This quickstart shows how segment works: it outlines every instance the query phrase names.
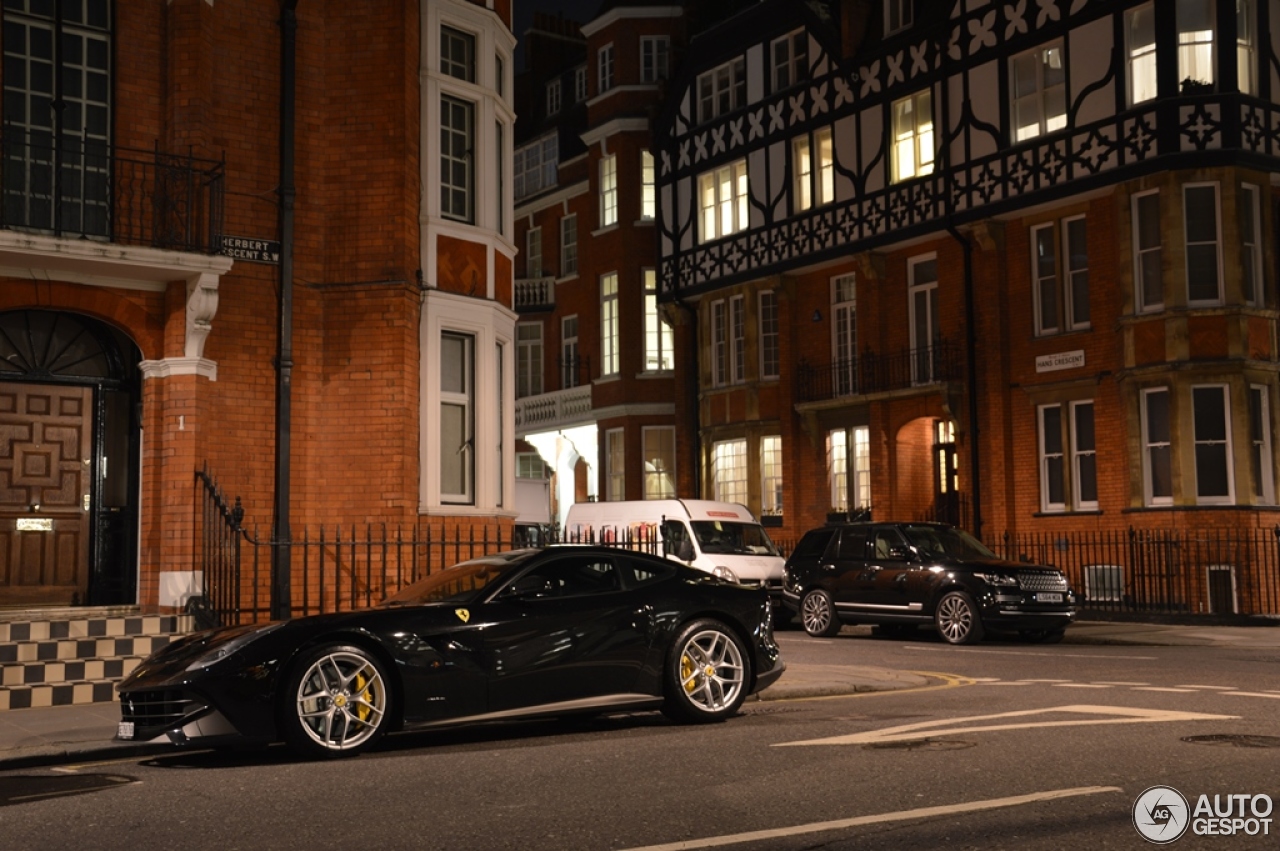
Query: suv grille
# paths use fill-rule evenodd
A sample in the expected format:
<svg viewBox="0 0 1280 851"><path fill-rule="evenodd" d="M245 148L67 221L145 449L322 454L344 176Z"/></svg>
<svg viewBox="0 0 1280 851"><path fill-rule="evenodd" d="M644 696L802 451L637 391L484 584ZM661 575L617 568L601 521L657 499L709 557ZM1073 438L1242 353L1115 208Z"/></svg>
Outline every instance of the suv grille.
<svg viewBox="0 0 1280 851"><path fill-rule="evenodd" d="M131 692L121 695L122 720L131 721L143 728L162 728L166 729L178 726L185 719L205 709L205 705L180 691L172 690Z"/></svg>
<svg viewBox="0 0 1280 851"><path fill-rule="evenodd" d="M1066 592L1069 587L1064 575L1056 571L1019 571L1017 575L1020 590L1032 592Z"/></svg>

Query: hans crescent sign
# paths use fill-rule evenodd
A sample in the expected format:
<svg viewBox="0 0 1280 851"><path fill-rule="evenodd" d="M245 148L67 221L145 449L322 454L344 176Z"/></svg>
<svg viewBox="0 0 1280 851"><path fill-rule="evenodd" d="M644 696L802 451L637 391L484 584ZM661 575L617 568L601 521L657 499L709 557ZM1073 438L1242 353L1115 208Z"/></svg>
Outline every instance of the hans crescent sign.
<svg viewBox="0 0 1280 851"><path fill-rule="evenodd" d="M1049 355L1037 356L1035 363L1036 372L1041 373L1083 367L1085 363L1085 353L1082 349L1073 351L1057 353Z"/></svg>
<svg viewBox="0 0 1280 851"><path fill-rule="evenodd" d="M280 263L281 247L280 240L263 240L224 235L220 238L220 254L239 260L273 264Z"/></svg>

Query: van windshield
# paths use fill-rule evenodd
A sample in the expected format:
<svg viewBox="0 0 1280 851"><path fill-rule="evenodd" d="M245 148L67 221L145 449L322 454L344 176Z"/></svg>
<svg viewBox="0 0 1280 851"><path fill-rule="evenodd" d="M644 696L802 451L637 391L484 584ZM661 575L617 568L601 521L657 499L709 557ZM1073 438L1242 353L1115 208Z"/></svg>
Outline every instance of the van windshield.
<svg viewBox="0 0 1280 851"><path fill-rule="evenodd" d="M765 531L759 524L740 523L719 521L693 521L692 525L700 550L706 554L761 555L777 556L778 552Z"/></svg>

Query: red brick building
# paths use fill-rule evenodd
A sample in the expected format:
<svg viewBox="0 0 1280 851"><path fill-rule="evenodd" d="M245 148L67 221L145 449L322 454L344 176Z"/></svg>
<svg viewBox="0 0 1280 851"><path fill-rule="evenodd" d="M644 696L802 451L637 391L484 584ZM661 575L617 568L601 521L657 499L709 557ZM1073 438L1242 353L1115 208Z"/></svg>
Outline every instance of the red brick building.
<svg viewBox="0 0 1280 851"><path fill-rule="evenodd" d="M0 229L0 607L68 604L178 606L199 587L197 471L207 470L223 493L241 497L246 526L288 534L321 522L384 523L415 529L511 525L513 517L514 246L510 188L514 74L510 0L438 0L256 3L243 0L86 0L71 4L7 4L0 25L5 35L2 216Z"/></svg>

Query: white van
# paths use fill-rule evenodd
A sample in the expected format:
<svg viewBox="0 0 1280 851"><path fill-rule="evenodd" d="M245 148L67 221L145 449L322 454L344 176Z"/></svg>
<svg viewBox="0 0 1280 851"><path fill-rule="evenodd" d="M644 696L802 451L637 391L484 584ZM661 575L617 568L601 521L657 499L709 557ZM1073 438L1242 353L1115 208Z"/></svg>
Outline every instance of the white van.
<svg viewBox="0 0 1280 851"><path fill-rule="evenodd" d="M764 586L777 601L781 598L784 561L761 525L746 507L740 504L703 500L654 500L575 503L569 508L564 531L566 541L616 543L628 543L638 548L651 548L666 557L743 584Z"/></svg>

